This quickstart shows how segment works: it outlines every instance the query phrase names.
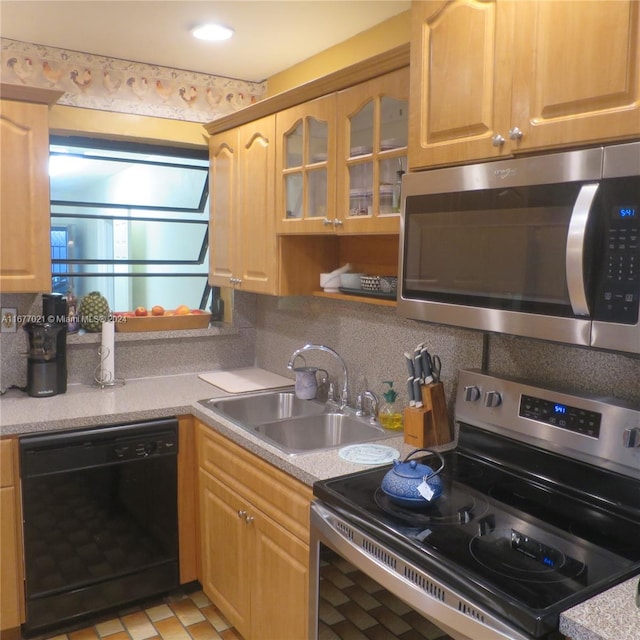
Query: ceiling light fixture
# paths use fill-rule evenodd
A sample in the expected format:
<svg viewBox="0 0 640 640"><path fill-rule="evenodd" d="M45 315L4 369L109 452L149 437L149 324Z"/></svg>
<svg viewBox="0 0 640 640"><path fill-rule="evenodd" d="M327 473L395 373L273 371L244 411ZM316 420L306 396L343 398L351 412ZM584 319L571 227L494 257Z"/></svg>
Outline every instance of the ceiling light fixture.
<svg viewBox="0 0 640 640"><path fill-rule="evenodd" d="M201 40L214 41L222 41L231 38L234 33L233 29L217 24L207 24L196 27L192 31L193 36Z"/></svg>

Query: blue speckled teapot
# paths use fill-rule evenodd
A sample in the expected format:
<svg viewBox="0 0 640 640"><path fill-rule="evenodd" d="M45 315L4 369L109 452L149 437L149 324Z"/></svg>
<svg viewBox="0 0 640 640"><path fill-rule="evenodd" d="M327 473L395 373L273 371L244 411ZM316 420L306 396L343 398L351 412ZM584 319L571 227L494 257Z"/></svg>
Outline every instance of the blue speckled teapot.
<svg viewBox="0 0 640 640"><path fill-rule="evenodd" d="M429 449L417 449L406 456L402 462L397 460L393 462L393 467L384 477L381 484L381 488L391 501L401 506L411 508L424 508L439 498L443 491L441 478L439 476L445 465L444 460L440 453ZM438 458L440 466L435 470L428 466L410 458L420 452L426 452Z"/></svg>

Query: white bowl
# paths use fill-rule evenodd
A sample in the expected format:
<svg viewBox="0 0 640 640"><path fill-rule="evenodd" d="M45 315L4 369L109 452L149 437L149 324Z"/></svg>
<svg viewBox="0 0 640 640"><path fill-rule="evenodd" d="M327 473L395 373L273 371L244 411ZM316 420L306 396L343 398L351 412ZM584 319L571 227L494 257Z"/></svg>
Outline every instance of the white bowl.
<svg viewBox="0 0 640 640"><path fill-rule="evenodd" d="M353 289L361 289L361 282L360 277L365 274L360 273L343 273L340 277L340 286L344 288Z"/></svg>
<svg viewBox="0 0 640 640"><path fill-rule="evenodd" d="M340 285L340 274L326 273L320 273L320 285L323 290L327 292L337 292Z"/></svg>

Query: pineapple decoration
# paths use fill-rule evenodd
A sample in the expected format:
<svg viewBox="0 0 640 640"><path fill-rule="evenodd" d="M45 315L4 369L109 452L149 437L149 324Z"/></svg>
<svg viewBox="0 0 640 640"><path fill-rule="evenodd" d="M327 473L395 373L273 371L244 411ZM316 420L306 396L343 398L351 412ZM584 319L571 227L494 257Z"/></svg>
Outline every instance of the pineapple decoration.
<svg viewBox="0 0 640 640"><path fill-rule="evenodd" d="M89 293L82 298L79 311L80 321L80 327L88 332L97 332L101 331L102 323L108 320L110 315L108 300L97 291Z"/></svg>

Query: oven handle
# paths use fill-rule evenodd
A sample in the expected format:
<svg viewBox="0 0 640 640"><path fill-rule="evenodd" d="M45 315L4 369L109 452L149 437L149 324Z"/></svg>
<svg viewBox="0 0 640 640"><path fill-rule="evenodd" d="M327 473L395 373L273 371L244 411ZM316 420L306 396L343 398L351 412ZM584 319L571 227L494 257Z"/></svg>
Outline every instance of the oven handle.
<svg viewBox="0 0 640 640"><path fill-rule="evenodd" d="M566 274L569 299L573 312L577 316L590 316L590 311L585 287L584 266L584 256L586 241L586 232L594 200L599 187L599 182L582 185L572 211L568 230L566 248Z"/></svg>
<svg viewBox="0 0 640 640"><path fill-rule="evenodd" d="M399 572L378 558L366 552L365 548L375 548L380 546L375 540L316 500L311 505L310 560L310 594L311 606L317 605L319 572L319 542L323 543L391 592L396 585L395 594L422 615L428 618L437 626L457 640L531 640L530 636L524 635L486 611L482 610L454 589L398 556L397 563L406 567L404 572ZM317 610L311 609L309 618L310 638L317 640ZM421 588L406 577L407 572L429 587ZM381 556L388 559L393 554L382 548ZM403 587L401 597L397 592L398 584Z"/></svg>

